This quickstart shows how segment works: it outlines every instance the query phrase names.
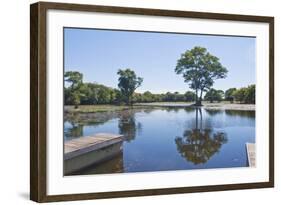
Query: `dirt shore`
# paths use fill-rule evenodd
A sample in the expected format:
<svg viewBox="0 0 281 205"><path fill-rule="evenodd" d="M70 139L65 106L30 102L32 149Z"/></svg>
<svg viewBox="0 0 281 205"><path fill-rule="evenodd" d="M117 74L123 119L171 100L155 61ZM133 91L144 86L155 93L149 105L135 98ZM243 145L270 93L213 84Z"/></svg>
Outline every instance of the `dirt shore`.
<svg viewBox="0 0 281 205"><path fill-rule="evenodd" d="M254 111L255 109L255 104L245 104L231 103L225 102L217 103L213 103L203 102L203 104L202 108L209 109L219 110L217 109L226 110L247 110ZM137 105L147 106L164 107L196 107L192 104L194 103L179 102L175 103L165 102L156 102L154 103L138 103Z"/></svg>
<svg viewBox="0 0 281 205"><path fill-rule="evenodd" d="M224 103L203 103L203 107L207 109L214 109L231 110L246 110L255 111L255 104L239 104L231 103L233 104L229 103L228 104Z"/></svg>

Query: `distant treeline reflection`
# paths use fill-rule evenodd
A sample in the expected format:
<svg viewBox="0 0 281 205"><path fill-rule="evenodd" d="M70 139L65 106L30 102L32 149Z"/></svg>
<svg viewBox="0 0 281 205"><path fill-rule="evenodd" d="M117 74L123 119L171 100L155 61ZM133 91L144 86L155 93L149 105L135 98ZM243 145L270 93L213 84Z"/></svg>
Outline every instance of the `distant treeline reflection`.
<svg viewBox="0 0 281 205"><path fill-rule="evenodd" d="M155 108L151 109L140 109L134 108L136 109L131 109L114 112L108 112L86 113L73 113L65 115L65 122L68 123L68 126L65 125L64 134L66 138L72 138L79 137L83 136L83 127L88 125L89 126L94 126L101 125L113 119L118 119L118 123L119 133L125 135L129 139L134 139L136 130L141 131L142 127L141 122L136 122L135 117L135 113L142 112L149 113L156 109ZM255 111L233 110L206 109L204 109L206 113L210 116L215 116L215 115L224 113L229 116L241 116L253 119L255 118ZM177 112L183 109L187 113L195 112L195 108L189 107L182 108L178 107L168 107L164 108L156 108L165 110L168 112ZM198 124L198 118L195 123Z"/></svg>
<svg viewBox="0 0 281 205"><path fill-rule="evenodd" d="M183 114L189 114L189 116L184 123L184 128L181 134L177 134L171 136L174 140L174 145L182 158L194 165L201 165L207 163L212 157L218 153L225 144L229 142L227 133L222 129L220 124L215 124L217 120L211 121L209 119L215 119L215 115L225 115L235 118L241 116L252 121L255 117L255 111L231 110L220 110L189 107L181 108L166 107L150 108L136 108L112 112L84 113L71 113L65 116L65 128L64 130L65 140L68 140L86 135L83 131L87 129L83 126L90 126L94 127L105 123L111 120L116 120L117 126L117 132L123 135L127 143L134 141L137 137L142 136L143 130L144 129L142 122L138 116L145 114L152 114L151 112L162 110L162 111L179 113L179 117ZM89 172L95 172L110 173L113 169L117 172L123 172L123 156L121 155L113 159L98 169L89 170ZM232 124L228 124L228 126L232 126Z"/></svg>

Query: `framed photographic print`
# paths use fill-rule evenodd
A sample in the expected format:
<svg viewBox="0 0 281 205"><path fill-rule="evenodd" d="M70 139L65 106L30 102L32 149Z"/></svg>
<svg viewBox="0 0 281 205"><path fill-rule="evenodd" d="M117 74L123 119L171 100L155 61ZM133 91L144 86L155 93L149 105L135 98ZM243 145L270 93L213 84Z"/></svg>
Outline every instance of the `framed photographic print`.
<svg viewBox="0 0 281 205"><path fill-rule="evenodd" d="M39 2L31 5L30 33L31 91L30 115L31 121L30 185L31 199L38 202L43 202L168 194L273 187L274 183L274 17L210 13L87 5Z"/></svg>

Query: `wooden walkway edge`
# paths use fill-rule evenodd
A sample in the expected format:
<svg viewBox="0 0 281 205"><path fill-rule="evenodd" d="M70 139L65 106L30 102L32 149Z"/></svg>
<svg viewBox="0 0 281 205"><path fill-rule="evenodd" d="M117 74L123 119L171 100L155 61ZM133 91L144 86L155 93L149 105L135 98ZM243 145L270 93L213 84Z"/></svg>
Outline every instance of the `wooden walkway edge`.
<svg viewBox="0 0 281 205"><path fill-rule="evenodd" d="M255 143L246 143L246 147L248 162L249 167L255 167L256 165L256 152Z"/></svg>
<svg viewBox="0 0 281 205"><path fill-rule="evenodd" d="M115 156L122 151L123 136L114 134L106 133L99 133L92 136L79 137L79 138L67 141L64 144L64 169L66 174L69 173L80 170L87 167L107 160Z"/></svg>

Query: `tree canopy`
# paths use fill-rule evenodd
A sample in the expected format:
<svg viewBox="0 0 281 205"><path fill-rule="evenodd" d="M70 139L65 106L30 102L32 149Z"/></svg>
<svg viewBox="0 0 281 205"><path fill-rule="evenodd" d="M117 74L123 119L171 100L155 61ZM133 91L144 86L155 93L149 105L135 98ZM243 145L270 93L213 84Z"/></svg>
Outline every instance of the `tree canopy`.
<svg viewBox="0 0 281 205"><path fill-rule="evenodd" d="M65 81L70 83L71 84L69 89L65 90L66 95L65 96L65 100L68 101L72 101L75 106L75 108L78 108L79 103L80 105L81 96L82 98L82 94L80 91L82 85L83 87L83 74L79 73L81 72L73 71L67 71L64 75L64 79Z"/></svg>
<svg viewBox="0 0 281 205"><path fill-rule="evenodd" d="M128 68L123 70L120 69L117 73L119 76L118 82L119 80L118 86L121 92L125 98L126 102L127 106L128 105L132 103L132 97L135 90L139 87L140 87L143 81L143 78L137 76L134 71Z"/></svg>
<svg viewBox="0 0 281 205"><path fill-rule="evenodd" d="M83 74L79 72L75 71L67 71L66 73L65 71L64 77L65 81L71 83L71 87L73 88L78 86L82 84L83 76Z"/></svg>
<svg viewBox="0 0 281 205"><path fill-rule="evenodd" d="M213 85L215 80L225 78L228 72L226 68L219 62L219 58L209 53L206 48L200 47L194 47L193 49L189 50L182 54L180 59L178 60L176 65L175 72L182 75L186 83L188 83L191 89L195 90L196 98L196 105L201 106L202 96L203 92L209 90Z"/></svg>
<svg viewBox="0 0 281 205"><path fill-rule="evenodd" d="M221 90L217 90L213 88L211 88L211 89L207 91L204 97L204 100L207 100L211 102L212 104L215 101L219 102L223 100L224 94L225 93Z"/></svg>
<svg viewBox="0 0 281 205"><path fill-rule="evenodd" d="M120 89L109 87L101 84L90 82L84 83L81 78L80 80L75 82L72 87L72 83L68 86L65 86L64 91L64 101L66 105L76 105L74 106L83 105L109 104L121 104L127 101L126 100L125 96L122 94ZM131 103L135 103L158 102L181 102L186 101L191 102L195 100L195 96L194 92L188 91L184 94L176 92L170 92L159 94L152 93L149 91L143 92L145 93L140 93L134 92L131 98ZM82 74L77 74L82 76ZM65 76L65 81L67 79ZM66 81L71 82L73 81Z"/></svg>
<svg viewBox="0 0 281 205"><path fill-rule="evenodd" d="M255 85L249 85L248 87L244 87L239 89L236 89L233 93L234 99L239 102L242 103L248 103L255 104Z"/></svg>
<svg viewBox="0 0 281 205"><path fill-rule="evenodd" d="M230 88L226 90L225 93L225 100L230 101L232 103L234 100L234 93L236 90L236 88Z"/></svg>

